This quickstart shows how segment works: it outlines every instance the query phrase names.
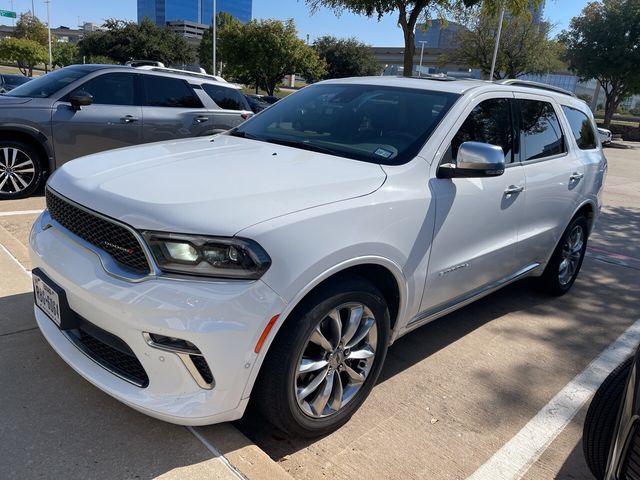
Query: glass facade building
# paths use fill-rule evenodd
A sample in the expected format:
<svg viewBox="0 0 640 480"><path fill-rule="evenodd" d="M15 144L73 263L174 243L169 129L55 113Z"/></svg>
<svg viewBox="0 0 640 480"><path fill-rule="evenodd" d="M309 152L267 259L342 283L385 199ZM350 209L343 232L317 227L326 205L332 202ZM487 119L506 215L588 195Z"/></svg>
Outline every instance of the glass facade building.
<svg viewBox="0 0 640 480"><path fill-rule="evenodd" d="M213 0L137 0L137 4L138 22L146 17L150 18L153 22L160 26L165 26L168 22L180 20L188 21L203 24L211 24L213 13ZM252 0L216 0L216 7L217 13L226 12L243 22L247 22L251 20L252 12Z"/></svg>

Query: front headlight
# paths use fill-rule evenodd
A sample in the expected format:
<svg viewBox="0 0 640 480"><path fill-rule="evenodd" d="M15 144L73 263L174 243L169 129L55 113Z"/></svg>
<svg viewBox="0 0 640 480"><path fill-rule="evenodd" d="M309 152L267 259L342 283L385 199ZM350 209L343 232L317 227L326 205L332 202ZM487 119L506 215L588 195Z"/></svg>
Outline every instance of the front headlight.
<svg viewBox="0 0 640 480"><path fill-rule="evenodd" d="M251 240L238 238L224 238L146 231L142 233L160 269L166 272L219 278L238 279L258 279L264 274L271 264L271 260L267 253L255 242Z"/></svg>

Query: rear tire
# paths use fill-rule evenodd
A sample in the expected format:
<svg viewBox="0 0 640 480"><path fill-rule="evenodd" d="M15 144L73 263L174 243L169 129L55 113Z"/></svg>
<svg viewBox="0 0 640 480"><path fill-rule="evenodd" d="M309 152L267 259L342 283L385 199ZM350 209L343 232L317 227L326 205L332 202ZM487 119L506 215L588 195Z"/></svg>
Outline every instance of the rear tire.
<svg viewBox="0 0 640 480"><path fill-rule="evenodd" d="M382 294L363 278L354 276L342 279L311 294L283 325L268 353L260 372L253 399L265 418L282 430L293 436L312 438L330 433L346 423L366 399L377 380L385 358L389 339L390 322L388 307Z"/></svg>
<svg viewBox="0 0 640 480"><path fill-rule="evenodd" d="M28 197L38 189L44 180L44 172L42 166L41 159L37 151L30 144L16 140L8 140L4 139L0 141L0 200L16 199L21 198Z"/></svg>
<svg viewBox="0 0 640 480"><path fill-rule="evenodd" d="M583 428L583 451L586 462L590 470L596 479L604 479L611 445L620 410L620 406L624 395L624 391L634 357L630 357L613 370L597 390L588 409Z"/></svg>
<svg viewBox="0 0 640 480"><path fill-rule="evenodd" d="M537 283L540 288L547 293L555 296L559 296L563 295L569 291L573 285L579 273L582 264L586 250L588 237L588 225L587 218L581 215L574 218L567 227L553 253L541 277L537 279Z"/></svg>

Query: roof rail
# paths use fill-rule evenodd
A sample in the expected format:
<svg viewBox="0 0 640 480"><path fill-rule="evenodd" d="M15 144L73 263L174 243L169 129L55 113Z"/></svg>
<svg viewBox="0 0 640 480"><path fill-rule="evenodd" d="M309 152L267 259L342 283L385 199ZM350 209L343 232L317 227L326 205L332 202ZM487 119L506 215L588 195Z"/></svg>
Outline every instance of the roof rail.
<svg viewBox="0 0 640 480"><path fill-rule="evenodd" d="M192 71L172 68L161 67L146 65L142 65L144 66L133 67L142 70L147 70L160 72L173 73L177 74L186 75L198 78L205 78L211 80L215 80L220 82L228 83L225 79L220 76L216 76Z"/></svg>
<svg viewBox="0 0 640 480"><path fill-rule="evenodd" d="M574 93L568 90L562 88L547 84L539 82L525 80L515 79L507 79L495 82L502 85L509 85L540 89L554 92L576 97Z"/></svg>

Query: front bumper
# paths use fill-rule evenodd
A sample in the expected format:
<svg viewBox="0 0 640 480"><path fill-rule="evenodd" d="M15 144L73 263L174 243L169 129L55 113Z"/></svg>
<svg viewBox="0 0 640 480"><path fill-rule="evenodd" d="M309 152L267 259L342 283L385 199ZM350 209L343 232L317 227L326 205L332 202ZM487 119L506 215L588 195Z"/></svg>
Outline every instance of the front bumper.
<svg viewBox="0 0 640 480"><path fill-rule="evenodd" d="M30 253L33 267L41 269L49 278L65 291L70 308L90 323L122 340L133 352L148 375L148 386L141 388L120 378L101 366L80 350L39 308L35 307L36 320L47 341L68 364L90 382L110 395L141 412L169 422L187 425L203 425L241 418L248 401L243 395L257 359L254 348L269 319L283 311L284 301L262 281L219 281L191 280L156 277L137 283L114 277L105 271L98 255L71 233L51 220L46 211L36 220L30 236ZM143 336L144 332L187 340L199 348L210 367L216 385L211 389L203 389L196 381L178 355L150 346Z"/></svg>

